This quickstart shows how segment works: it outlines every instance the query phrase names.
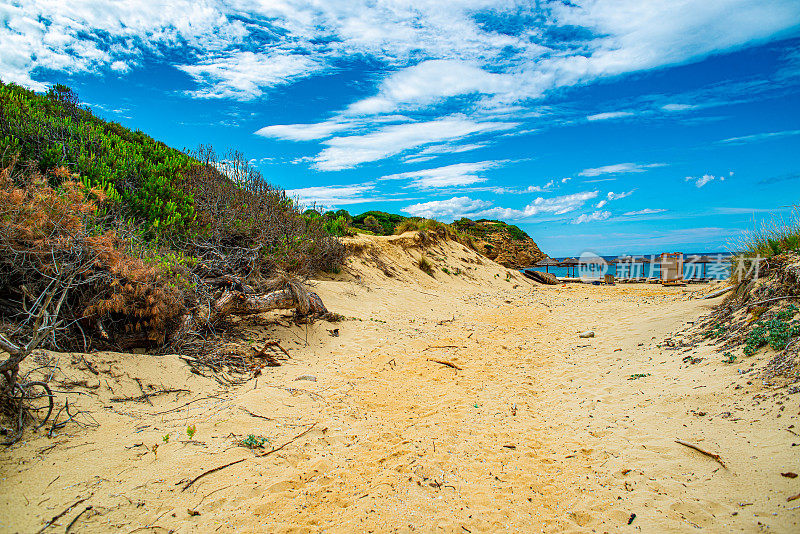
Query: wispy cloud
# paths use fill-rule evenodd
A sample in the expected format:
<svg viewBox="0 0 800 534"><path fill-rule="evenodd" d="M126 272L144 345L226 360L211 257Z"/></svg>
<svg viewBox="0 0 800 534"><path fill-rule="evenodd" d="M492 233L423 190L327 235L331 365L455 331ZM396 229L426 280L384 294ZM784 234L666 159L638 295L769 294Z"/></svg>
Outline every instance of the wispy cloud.
<svg viewBox="0 0 800 534"><path fill-rule="evenodd" d="M277 53L255 53L248 51L237 51L220 56L207 59L199 63L175 66L180 70L190 75L199 85L199 89L187 92L193 97L244 100L250 100L262 96L264 89L290 83L294 78L305 77L323 70L324 66L309 57L300 55L288 55Z"/></svg>
<svg viewBox="0 0 800 534"><path fill-rule="evenodd" d="M710 183L714 181L724 181L726 177L722 175L717 176L709 174L705 174L697 177L689 176L685 177L685 181L688 182L693 183L697 188L701 188ZM729 177L734 175L732 171L729 173Z"/></svg>
<svg viewBox="0 0 800 534"><path fill-rule="evenodd" d="M399 180L407 182L404 187L411 187L419 189L454 187L474 184L487 181L485 177L479 176L482 172L505 165L509 161L503 160L462 163L427 169L406 172L383 176L378 180Z"/></svg>
<svg viewBox="0 0 800 534"><path fill-rule="evenodd" d="M407 206L402 210L412 215L445 220L463 217L478 218L496 218L508 220L518 220L543 214L556 215L563 215L576 210L598 195L599 191L588 191L572 194L547 198L539 197L521 209L496 207L491 202L464 196L441 200L419 203Z"/></svg>
<svg viewBox="0 0 800 534"><path fill-rule="evenodd" d="M589 121L601 121L622 118L631 117L635 115L635 113L628 111L617 111L615 112L605 112L587 116L586 119Z"/></svg>
<svg viewBox="0 0 800 534"><path fill-rule="evenodd" d="M620 163L618 164L610 165L594 168L585 169L579 173L580 176L593 177L609 174L641 173L653 168L664 166L666 164L660 163L647 164L627 163Z"/></svg>
<svg viewBox="0 0 800 534"><path fill-rule="evenodd" d="M314 167L319 170L327 171L351 168L363 163L375 161L396 155L408 150L434 143L458 140L474 135L512 129L519 123L501 122L476 122L461 116L451 116L437 120L384 126L373 132L366 134L331 138L322 143L327 146L314 159Z"/></svg>
<svg viewBox="0 0 800 534"><path fill-rule="evenodd" d="M602 221L608 219L611 215L611 211L595 211L590 213L582 214L575 219L574 218L573 224L582 224L584 223Z"/></svg>
<svg viewBox="0 0 800 534"><path fill-rule="evenodd" d="M800 130L787 130L783 131L762 133L738 137L732 137L719 141L720 144L741 144L791 136L800 135Z"/></svg>
<svg viewBox="0 0 800 534"><path fill-rule="evenodd" d="M646 209L631 211L623 213L623 216L637 216L655 214L665 212L668 210L664 209L644 208Z"/></svg>
<svg viewBox="0 0 800 534"><path fill-rule="evenodd" d="M285 190L288 196L298 198L301 204L306 205L316 204L323 208L380 201L403 200L409 200L405 198L389 198L379 195L373 183L365 183L364 184L319 186Z"/></svg>
<svg viewBox="0 0 800 534"><path fill-rule="evenodd" d="M669 103L661 106L661 109L668 112L675 112L686 111L697 108L697 106L692 104L678 103Z"/></svg>
<svg viewBox="0 0 800 534"><path fill-rule="evenodd" d="M617 193L613 192L608 192L605 199L598 202L595 206L597 209L604 207L608 202L625 198L633 194L635 190L630 191Z"/></svg>

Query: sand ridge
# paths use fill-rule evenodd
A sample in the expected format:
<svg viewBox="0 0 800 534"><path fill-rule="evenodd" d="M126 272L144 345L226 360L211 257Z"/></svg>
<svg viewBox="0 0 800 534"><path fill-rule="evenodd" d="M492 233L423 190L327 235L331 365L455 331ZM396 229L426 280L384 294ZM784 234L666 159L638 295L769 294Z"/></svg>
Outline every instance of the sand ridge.
<svg viewBox="0 0 800 534"><path fill-rule="evenodd" d="M800 487L779 472L798 471L797 397L766 390L739 365L726 365L713 347L704 344L689 351L700 363L686 363L687 353L659 345L708 310L709 301L693 298L704 288L666 288L650 285L540 287L451 241L420 247L413 234L390 238L354 238L358 252L343 274L314 284L330 309L349 317L344 323L289 326L278 314L255 318L246 327L249 343L278 338L293 358L237 388L223 389L213 380L192 374L179 357L101 353L86 356L101 373L93 376L77 355L57 354L64 374L57 381L86 384L59 390L87 412L87 429L73 425L49 439L42 432L0 454L0 531L30 533L78 499L91 496L57 522L62 529L89 504L74 528L81 532L413 532L550 532L759 531L792 532L798 528L798 501L786 502ZM275 454L261 458L234 443L250 434L268 438L267 450L287 442L314 424L313 429ZM153 397L150 402L114 402L111 397L140 395L135 377L143 383L190 390ZM729 469L673 440L684 439L721 454ZM202 478L185 491L180 488L205 470L240 459L247 460ZM436 265L435 278L422 273L414 264L423 253ZM577 333L592 328L598 337L582 340ZM198 429L192 440L185 433L190 424Z"/></svg>

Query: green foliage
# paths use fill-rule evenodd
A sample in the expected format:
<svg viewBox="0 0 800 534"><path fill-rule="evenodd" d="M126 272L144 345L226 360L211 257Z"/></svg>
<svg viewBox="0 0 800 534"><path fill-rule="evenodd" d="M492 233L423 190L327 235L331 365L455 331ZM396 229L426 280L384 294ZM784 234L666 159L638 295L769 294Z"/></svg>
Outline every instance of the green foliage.
<svg viewBox="0 0 800 534"><path fill-rule="evenodd" d="M116 123L105 121L95 116L87 109L79 107L77 96L67 87L57 84L45 94L38 94L15 84L0 83L0 153L6 160L0 161L0 166L4 167L10 163L9 159L17 155L23 163L31 162L42 172L64 165L81 177L85 184L102 189L110 199L115 200L123 211L149 223L151 233L157 235L179 231L191 224L195 217L193 198L184 192L180 185L181 173L196 163L189 156L149 137L141 132L129 130Z"/></svg>
<svg viewBox="0 0 800 534"><path fill-rule="evenodd" d="M770 319L759 321L746 337L745 342L744 354L749 356L753 354L761 347L768 345L775 350L781 350L785 348L791 338L800 335L800 323L792 319L799 309L794 305L790 305L787 309L783 310Z"/></svg>
<svg viewBox="0 0 800 534"><path fill-rule="evenodd" d="M401 234L410 231L416 231L423 232L443 238L450 238L455 236L452 228L448 225L432 219L415 218L404 219L395 229L395 234Z"/></svg>
<svg viewBox="0 0 800 534"><path fill-rule="evenodd" d="M340 216L334 219L327 219L323 224L323 228L328 234L340 237L352 235L352 230L349 228L346 217Z"/></svg>
<svg viewBox="0 0 800 534"><path fill-rule="evenodd" d="M377 235L392 235L395 231L396 226L408 218L401 215L388 213L379 211L369 211L353 217L351 225L355 228L368 231ZM369 226L365 223L368 218L377 223L377 227L372 221Z"/></svg>
<svg viewBox="0 0 800 534"><path fill-rule="evenodd" d="M635 380L637 379L646 377L651 376L651 373L637 373L629 376L628 380Z"/></svg>
<svg viewBox="0 0 800 534"><path fill-rule="evenodd" d="M163 436L162 435L162 439L164 443L168 443L170 438L170 434L169 433Z"/></svg>
<svg viewBox="0 0 800 534"><path fill-rule="evenodd" d="M369 231L375 234L379 235L383 233L383 228L376 218L370 215L365 218L363 222L364 228Z"/></svg>
<svg viewBox="0 0 800 534"><path fill-rule="evenodd" d="M502 221L496 220L481 219L477 221L473 221L467 218L462 218L453 222L452 225L458 231L476 238L485 239L492 234L502 232L506 232L512 240L522 240L529 239L528 235L518 227L514 225L510 225Z"/></svg>
<svg viewBox="0 0 800 534"><path fill-rule="evenodd" d="M190 425L192 426L187 426L186 433L190 440L192 439L196 432L196 426L194 425Z"/></svg>
<svg viewBox="0 0 800 534"><path fill-rule="evenodd" d="M722 336L729 330L726 326L719 323L715 323L712 329L708 331L705 335L705 337L710 338L717 338Z"/></svg>
<svg viewBox="0 0 800 534"><path fill-rule="evenodd" d="M730 351L727 351L722 354L725 358L722 363L726 363L731 364L736 362L737 358L737 356L732 354Z"/></svg>
<svg viewBox="0 0 800 534"><path fill-rule="evenodd" d="M767 259L779 254L792 251L800 252L800 207L795 205L788 220L781 215L775 215L761 222L761 224L743 235L730 247L741 252L731 257L731 279L740 283L742 275L750 271L755 267L753 258Z"/></svg>
<svg viewBox="0 0 800 534"><path fill-rule="evenodd" d="M253 449L263 448L265 443L269 442L269 440L262 436L258 436L250 433L247 437L239 441L238 445L246 448Z"/></svg>

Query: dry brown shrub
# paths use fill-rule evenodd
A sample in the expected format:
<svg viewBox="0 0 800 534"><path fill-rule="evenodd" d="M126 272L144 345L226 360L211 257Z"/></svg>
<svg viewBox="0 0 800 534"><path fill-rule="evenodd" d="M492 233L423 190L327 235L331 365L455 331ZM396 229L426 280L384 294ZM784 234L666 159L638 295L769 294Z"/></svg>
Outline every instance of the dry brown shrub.
<svg viewBox="0 0 800 534"><path fill-rule="evenodd" d="M167 275L158 263L132 255L131 241L123 239L113 230L102 231L99 217L104 197L101 191L87 188L63 167L51 172L61 183L57 190L48 185L47 177L33 172L16 173L13 165L0 171L0 312L10 324L19 323L37 298L56 280L70 279L71 291L61 311L63 322L72 327L66 329L63 340L82 339L86 336L70 336L72 328L106 339L107 343L121 347L161 344L185 311L183 292L173 276Z"/></svg>

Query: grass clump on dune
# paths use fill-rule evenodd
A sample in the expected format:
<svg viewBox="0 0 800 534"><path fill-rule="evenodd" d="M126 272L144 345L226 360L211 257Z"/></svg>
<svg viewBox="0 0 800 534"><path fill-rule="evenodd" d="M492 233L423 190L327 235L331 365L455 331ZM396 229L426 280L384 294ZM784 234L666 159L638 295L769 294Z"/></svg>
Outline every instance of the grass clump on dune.
<svg viewBox="0 0 800 534"><path fill-rule="evenodd" d="M425 256L421 256L417 263L418 267L424 272L430 276L434 277L433 265Z"/></svg>
<svg viewBox="0 0 800 534"><path fill-rule="evenodd" d="M753 229L745 233L730 245L730 249L739 251L731 257L731 281L738 283L751 274L755 277L760 262L781 254L792 252L800 253L800 207L794 206L788 218L775 214L771 218L763 220L760 225L756 225Z"/></svg>

